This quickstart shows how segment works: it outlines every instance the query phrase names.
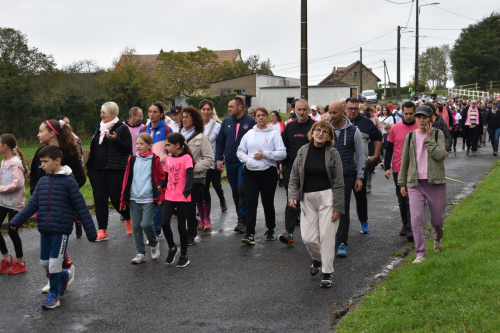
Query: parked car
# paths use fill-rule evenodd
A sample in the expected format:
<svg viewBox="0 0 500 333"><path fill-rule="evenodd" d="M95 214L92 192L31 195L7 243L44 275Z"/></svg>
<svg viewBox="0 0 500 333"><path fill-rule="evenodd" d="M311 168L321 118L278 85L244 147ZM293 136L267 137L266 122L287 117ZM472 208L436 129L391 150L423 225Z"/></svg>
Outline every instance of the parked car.
<svg viewBox="0 0 500 333"><path fill-rule="evenodd" d="M358 100L360 103L364 103L366 99L365 98L362 94L358 94Z"/></svg>
<svg viewBox="0 0 500 333"><path fill-rule="evenodd" d="M376 103L378 102L378 98L377 95L374 90L366 90L362 92L362 96L364 97L366 102L371 103Z"/></svg>

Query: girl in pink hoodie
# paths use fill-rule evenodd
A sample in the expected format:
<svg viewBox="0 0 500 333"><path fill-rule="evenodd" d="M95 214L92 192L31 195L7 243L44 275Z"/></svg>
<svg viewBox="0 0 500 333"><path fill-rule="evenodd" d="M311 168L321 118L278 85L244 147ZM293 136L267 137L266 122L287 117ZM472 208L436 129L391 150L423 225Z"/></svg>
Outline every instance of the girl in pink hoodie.
<svg viewBox="0 0 500 333"><path fill-rule="evenodd" d="M0 227L8 213L9 217L9 221L24 207L26 198L24 177L28 172L22 151L18 149L16 140L14 136L10 134L4 134L0 136L0 156L4 156L0 166ZM26 266L23 260L22 243L17 230L9 229L8 233L14 245L17 261L14 261L7 249L5 240L0 232L0 250L3 256L3 259L0 264L0 274L8 271L10 275L23 273L27 271Z"/></svg>

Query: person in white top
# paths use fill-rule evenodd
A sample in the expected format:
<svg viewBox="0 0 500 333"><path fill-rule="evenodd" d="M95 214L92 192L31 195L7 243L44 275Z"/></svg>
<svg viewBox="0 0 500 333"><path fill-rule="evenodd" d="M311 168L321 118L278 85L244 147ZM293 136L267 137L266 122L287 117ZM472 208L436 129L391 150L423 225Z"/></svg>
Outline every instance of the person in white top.
<svg viewBox="0 0 500 333"><path fill-rule="evenodd" d="M179 132L181 119L181 109L183 109L179 106L174 106L174 107L170 109L170 116L173 122L174 123L169 124L169 126L172 130L173 133Z"/></svg>
<svg viewBox="0 0 500 333"><path fill-rule="evenodd" d="M425 104L426 100L426 96L424 92L421 96L422 103L423 101Z"/></svg>
<svg viewBox="0 0 500 333"><path fill-rule="evenodd" d="M249 245L255 245L255 239L254 239L259 193L262 197L262 201L267 229L265 236L265 240L274 240L275 217L274 200L278 177L277 172L277 162L286 159L286 150L280 134L273 128L267 125L268 111L262 107L257 107L255 113L255 119L257 124L243 136L237 151L237 156L240 161L245 164L243 172L243 178L246 192L247 208L247 212L246 233L241 242Z"/></svg>
<svg viewBox="0 0 500 333"><path fill-rule="evenodd" d="M383 104L381 113L380 113L378 118L382 128L385 128L385 125L388 124L393 125L394 123L394 117L389 108L387 105L384 105Z"/></svg>
<svg viewBox="0 0 500 333"><path fill-rule="evenodd" d="M309 115L313 120L318 121L320 120L320 116L321 116L317 111L318 107L315 105L313 105L310 109L311 113Z"/></svg>
<svg viewBox="0 0 500 333"><path fill-rule="evenodd" d="M197 208L200 219L198 230L212 230L210 215L211 211L211 204L210 185L211 183L219 198L222 212L227 211L227 206L223 191L221 184L221 171L217 170L214 163L207 171L205 179L205 184L198 196L197 201ZM204 134L209 138L214 157L216 153L216 141L221 129L221 125L214 111L213 101L207 100L202 100L199 105L204 124Z"/></svg>
<svg viewBox="0 0 500 333"><path fill-rule="evenodd" d="M277 111L272 111L271 114L271 123L270 121L267 125L272 127L281 134L281 133L285 128L286 127L285 123L282 122L282 119L280 113Z"/></svg>

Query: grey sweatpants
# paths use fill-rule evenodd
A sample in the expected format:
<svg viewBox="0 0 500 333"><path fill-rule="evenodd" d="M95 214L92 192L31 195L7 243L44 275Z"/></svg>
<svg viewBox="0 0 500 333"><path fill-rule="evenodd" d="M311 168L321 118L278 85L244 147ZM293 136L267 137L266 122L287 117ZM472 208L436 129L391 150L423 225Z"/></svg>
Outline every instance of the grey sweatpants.
<svg viewBox="0 0 500 333"><path fill-rule="evenodd" d="M132 222L132 227L135 245L138 254L145 254L145 249L143 231L145 233L151 247L155 247L158 243L158 240L154 228L153 217L156 204L154 202L141 204L131 200L130 203L130 211Z"/></svg>

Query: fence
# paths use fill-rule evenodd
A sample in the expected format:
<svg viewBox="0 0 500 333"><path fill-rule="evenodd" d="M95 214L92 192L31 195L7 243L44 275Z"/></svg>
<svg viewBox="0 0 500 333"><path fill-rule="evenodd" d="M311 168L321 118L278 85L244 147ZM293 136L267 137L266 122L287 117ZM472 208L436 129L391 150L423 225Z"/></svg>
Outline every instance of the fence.
<svg viewBox="0 0 500 333"><path fill-rule="evenodd" d="M494 92L490 93L485 91L478 90L479 84L475 83L476 84L462 85L460 87L450 88L448 90L448 95L452 95L456 93L460 96L466 96L471 98L480 99L486 94L489 96L490 94L493 95L493 98L496 99L500 96L500 93ZM490 90L496 88L500 88L500 81L490 81L488 85Z"/></svg>

